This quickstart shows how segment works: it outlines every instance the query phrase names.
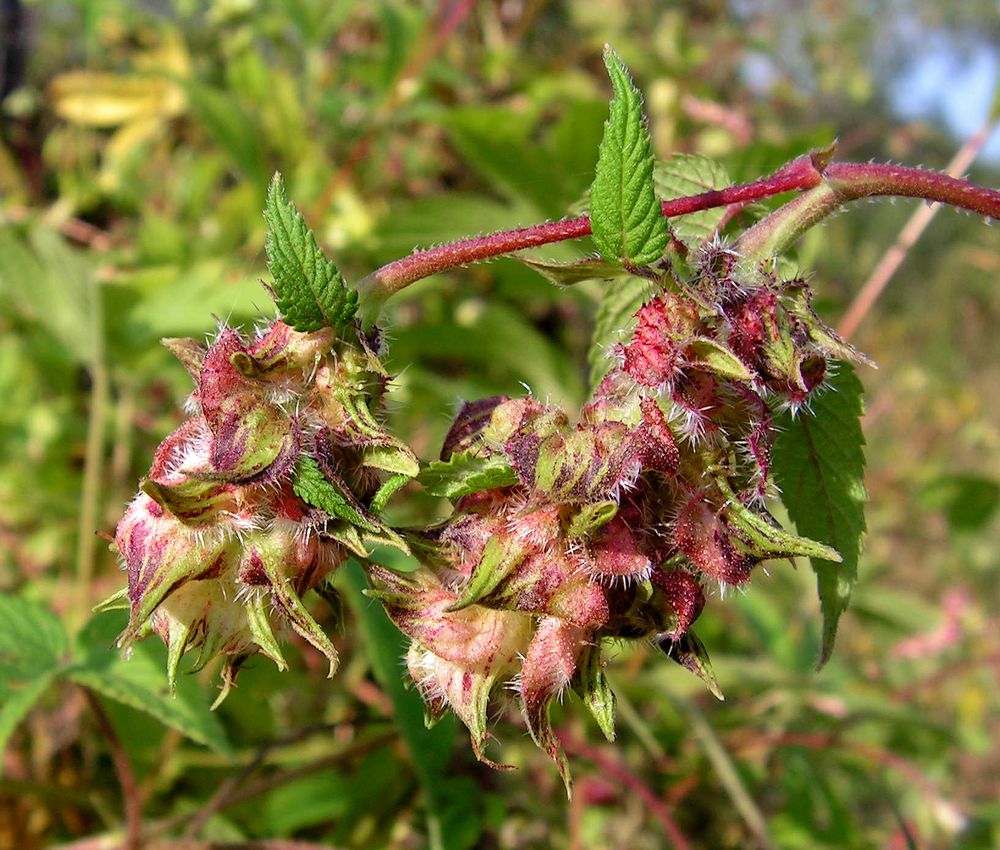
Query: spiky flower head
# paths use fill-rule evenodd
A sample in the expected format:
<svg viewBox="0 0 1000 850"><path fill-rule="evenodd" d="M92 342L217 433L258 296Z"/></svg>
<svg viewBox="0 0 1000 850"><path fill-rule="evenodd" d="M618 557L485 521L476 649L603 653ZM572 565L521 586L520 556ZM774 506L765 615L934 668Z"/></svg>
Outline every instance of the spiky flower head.
<svg viewBox="0 0 1000 850"><path fill-rule="evenodd" d="M690 629L705 605L706 591L744 584L762 560L803 555L838 559L834 550L783 531L767 511L774 410L804 405L826 375L828 357L855 354L811 313L805 284L742 268L734 255L717 247L703 251L699 268L689 284L662 290L637 311L632 339L614 349L615 362L575 421L566 412L531 397L489 399L463 406L443 444L443 470L482 470L483 478L453 490L454 512L445 522L423 531L418 548L427 570L406 582L381 569L373 571L376 593L395 622L413 640L407 663L434 717L450 706L470 729L476 754L483 760L489 700L513 696L535 742L553 758L568 784L566 761L549 719L550 706L569 688L576 690L610 739L613 735L614 698L603 672L602 650L608 641L644 638L700 677L718 694L705 648Z"/></svg>
<svg viewBox="0 0 1000 850"><path fill-rule="evenodd" d="M230 686L242 662L259 651L284 668L279 637L295 631L327 657L333 674L338 652L301 599L321 583L353 552L366 557L369 538L401 542L370 510L386 471L416 468L411 453L383 430L375 415L388 379L373 353L362 344L338 338L328 329L305 335L276 320L249 339L225 327L208 347L191 340L166 340L196 381L189 407L192 415L159 446L148 474L118 526L114 541L128 575L129 624L118 641L123 647L153 631L167 644L171 684L183 653L198 649L195 670L222 655L224 687Z"/></svg>

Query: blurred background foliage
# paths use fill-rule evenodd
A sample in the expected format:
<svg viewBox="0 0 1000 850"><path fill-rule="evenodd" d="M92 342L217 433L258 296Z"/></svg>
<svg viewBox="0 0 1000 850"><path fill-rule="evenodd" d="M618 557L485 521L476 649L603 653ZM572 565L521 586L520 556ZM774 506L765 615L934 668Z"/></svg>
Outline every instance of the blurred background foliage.
<svg viewBox="0 0 1000 850"><path fill-rule="evenodd" d="M962 141L988 119L1000 44L1000 15L993 0L614 2L610 0L372 0L43 0L2 1L0 25L0 589L54 610L94 665L121 664L106 650L119 625L110 614L88 621L91 607L123 583L113 556L93 532L110 533L160 439L178 424L190 380L156 339L213 332L218 321L245 325L274 310L263 288L263 192L274 169L350 280L421 245L564 215L589 186L609 94L599 53L611 41L644 89L657 154L696 152L720 159L735 180L752 179L837 136L842 158L899 160L942 168ZM816 848L995 847L1000 845L1000 595L997 590L1000 484L1000 241L982 222L945 211L925 234L853 340L881 365L862 374L868 390L869 538L858 587L831 664L817 674L819 617L809 569L776 562L743 593L710 602L700 631L713 656L725 704L650 647L623 647L608 673L620 699L619 742L609 746L571 699L556 719L574 763L577 795L567 805L557 774L510 717L497 718L504 758L521 770L499 774L477 764L453 722L424 733L415 694L401 690L401 639L361 597L358 574L342 577L350 606L339 642L345 664L331 682L320 659L306 647L283 675L259 660L213 717L214 679L190 677L181 696L209 749L175 716L113 699L103 703L136 766L145 821L154 836L235 842L271 836L347 847L652 848L667 846ZM398 298L388 317L395 426L427 460L433 456L459 399L530 390L572 408L586 395L586 351L599 291L556 289L516 261L501 260L419 282ZM119 829L119 791L105 741L76 685L55 684L12 736L0 782L0 847L30 850ZM809 236L798 249L823 312L834 324L907 218L911 204L856 207ZM989 144L971 176L997 186L1000 146ZM397 510L400 522L426 520L440 506L415 502ZM566 259L587 251L586 244L555 246L544 256ZM333 629L334 614L317 602L316 615Z"/></svg>

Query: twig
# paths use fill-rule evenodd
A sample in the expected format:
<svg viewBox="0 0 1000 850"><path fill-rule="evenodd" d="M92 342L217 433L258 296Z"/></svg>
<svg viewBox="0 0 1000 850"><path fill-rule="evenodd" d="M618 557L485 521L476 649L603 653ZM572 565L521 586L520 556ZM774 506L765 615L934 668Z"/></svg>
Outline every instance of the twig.
<svg viewBox="0 0 1000 850"><path fill-rule="evenodd" d="M770 836L766 818L746 788L730 756L702 712L695 703L676 694L667 693L672 703L686 715L695 736L701 745L717 776L740 815L760 844L768 850L776 850L776 846Z"/></svg>
<svg viewBox="0 0 1000 850"><path fill-rule="evenodd" d="M804 192L744 232L733 248L749 261L763 261L780 254L804 232L847 203L866 198L885 196L915 197L947 204L994 219L1000 218L1000 192L932 171L890 164L829 162L832 147L792 161L770 176L757 181L661 202L662 216L673 217L722 206L748 203L791 191ZM375 322L386 300L411 283L439 272L530 248L585 236L592 232L589 217L582 216L464 239L418 252L380 267L358 283L360 319L367 327Z"/></svg>
<svg viewBox="0 0 1000 850"><path fill-rule="evenodd" d="M140 850L142 835L142 814L136 778L129 756L109 717L95 694L89 688L83 688L83 693L107 743L122 793L125 828L125 837L122 846L123 850Z"/></svg>
<svg viewBox="0 0 1000 850"><path fill-rule="evenodd" d="M448 0L441 0L438 10L428 23L424 33L418 43L427 45L413 53L375 113L368 129L352 146L344 158L343 163L329 178L318 200L311 209L312 217L319 218L325 213L338 189L350 178L357 166L367 158L373 143L382 131L385 120L408 99L410 91L406 82L419 76L440 52L447 41L475 6L475 0L458 0L449 6ZM434 34L427 44L427 33Z"/></svg>
<svg viewBox="0 0 1000 850"><path fill-rule="evenodd" d="M194 839L211 816L225 806L227 800L234 796L237 790L264 762L268 755L276 749L306 739L318 731L332 728L328 725L306 728L282 739L268 742L260 746L254 755L240 771L226 779L204 805L199 808L190 819L182 834L182 838ZM342 758L344 754L338 753L338 757Z"/></svg>
<svg viewBox="0 0 1000 850"><path fill-rule="evenodd" d="M447 269L525 249L586 236L591 233L590 219L586 215L465 239L417 252L379 268L358 284L363 307L370 313L363 318L371 319L388 297L415 281ZM816 187L824 178L815 158L807 156L796 159L773 174L760 180L661 202L661 211L664 217L674 217L717 207L758 200L786 192ZM997 203L1000 211L1000 194Z"/></svg>
<svg viewBox="0 0 1000 850"><path fill-rule="evenodd" d="M672 845L679 850L692 850L692 845L680 829L667 805L638 777L616 760L609 757L600 749L577 739L566 732L561 732L560 737L563 746L567 751L594 762L605 774L613 776L638 795L661 824Z"/></svg>
<svg viewBox="0 0 1000 850"><path fill-rule="evenodd" d="M845 339L849 339L874 305L912 248L929 225L941 207L940 202L917 207L900 232L895 242L885 253L867 280L855 296L844 315L838 328L839 335ZM946 168L945 173L957 178L973 164L989 137L994 124L990 120L963 144Z"/></svg>
<svg viewBox="0 0 1000 850"><path fill-rule="evenodd" d="M224 796L220 794L214 795L199 812L205 811L210 807L209 815L246 801L304 776L324 770L355 758L396 739L398 735L394 730L358 743L344 750L300 767L278 772L240 789L235 785L231 786ZM160 835L187 823L193 817L189 813L165 819L147 830L147 835ZM67 845L58 850L82 850L74 846Z"/></svg>

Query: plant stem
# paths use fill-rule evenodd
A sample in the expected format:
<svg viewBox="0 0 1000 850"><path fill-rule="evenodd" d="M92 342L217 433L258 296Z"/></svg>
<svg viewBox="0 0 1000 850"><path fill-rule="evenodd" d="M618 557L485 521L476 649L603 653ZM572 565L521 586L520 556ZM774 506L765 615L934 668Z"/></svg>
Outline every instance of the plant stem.
<svg viewBox="0 0 1000 850"><path fill-rule="evenodd" d="M84 695L107 743L122 792L125 826L125 839L122 845L123 850L139 850L141 845L142 817L141 807L135 774L126 750L111 721L96 695L89 688L83 688Z"/></svg>
<svg viewBox="0 0 1000 850"><path fill-rule="evenodd" d="M850 304L837 329L839 336L848 341L888 284L910 251L941 208L939 202L928 206L922 205L915 210L894 243L886 252ZM959 177L971 166L987 142L994 125L992 120L986 123L963 144L947 166L945 173L953 177Z"/></svg>
<svg viewBox="0 0 1000 850"><path fill-rule="evenodd" d="M372 324L387 299L413 282L448 269L534 247L587 236L591 231L589 216L580 216L466 239L418 252L385 265L358 283L363 323ZM661 202L661 213L666 217L674 217L717 207L750 202L790 191L812 188L822 181L821 161L815 156L799 157L770 176L754 182Z"/></svg>
<svg viewBox="0 0 1000 850"><path fill-rule="evenodd" d="M565 731L559 734L561 742L566 751L594 762L605 777L612 777L637 795L644 803L651 813L660 823L671 845L678 850L692 850L692 845L678 826L670 809L656 793L640 778L615 759L605 754L600 748L587 744Z"/></svg>
<svg viewBox="0 0 1000 850"><path fill-rule="evenodd" d="M89 369L91 384L83 474L77 532L75 591L73 614L73 626L78 627L86 621L92 604L92 585L96 563L96 532L99 526L104 461L104 430L110 387L110 378L104 356L103 320L100 315L100 301L96 281L91 281L93 311L94 337L97 346Z"/></svg>
<svg viewBox="0 0 1000 850"><path fill-rule="evenodd" d="M918 197L951 205L992 218L1000 218L1000 193L938 172L889 164L828 162L833 149L825 149L794 160L770 176L757 181L661 202L661 213L668 218L717 207L762 200L789 191L808 190L745 232L736 245L744 255L762 259L779 254L805 231L844 204L866 197L887 196ZM384 265L359 282L360 316L365 327L374 323L387 299L413 282L448 269L534 247L590 235L590 221L587 215L464 239L418 252Z"/></svg>
<svg viewBox="0 0 1000 850"><path fill-rule="evenodd" d="M806 231L845 204L863 198L888 196L913 197L947 204L994 219L1000 218L1000 192L940 173L923 169L889 164L863 163L831 163L824 169L822 182L765 218L744 233L734 247L746 258L763 260L781 254Z"/></svg>

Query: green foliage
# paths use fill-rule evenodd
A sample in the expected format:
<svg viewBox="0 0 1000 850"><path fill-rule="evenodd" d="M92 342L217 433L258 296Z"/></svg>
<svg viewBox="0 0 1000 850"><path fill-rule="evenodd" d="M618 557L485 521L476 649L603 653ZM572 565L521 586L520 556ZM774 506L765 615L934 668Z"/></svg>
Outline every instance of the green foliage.
<svg viewBox="0 0 1000 850"><path fill-rule="evenodd" d="M315 239L298 210L288 201L280 174L275 174L268 191L265 216L268 226L268 237L265 245L269 267L273 280L272 289L276 304L285 321L299 331L310 332L329 327L340 331L351 320L357 307L357 293L347 288L340 273L317 246Z"/></svg>
<svg viewBox="0 0 1000 850"><path fill-rule="evenodd" d="M863 413L862 387L849 363L839 363L828 388L813 401L810 410L793 417L790 411L779 423L779 436L774 449L774 474L790 517L800 532L833 544L842 557L842 564L831 564L828 557L810 557L816 575L824 622L820 666L830 659L840 617L846 609L857 577L863 535L866 529L864 511L867 495L863 479L865 463L860 419Z"/></svg>
<svg viewBox="0 0 1000 850"><path fill-rule="evenodd" d="M448 461L434 461L422 470L417 479L424 487L428 494L455 500L466 494L493 488L514 485L517 481L517 477L504 456L500 454L482 457L463 452L454 454Z"/></svg>
<svg viewBox="0 0 1000 850"><path fill-rule="evenodd" d="M66 635L59 619L41 604L15 597L0 594L0 756L5 751L10 735L53 681L63 660L67 645Z"/></svg>
<svg viewBox="0 0 1000 850"><path fill-rule="evenodd" d="M561 4L484 4L467 17L437 17L435 4L254 0L136 4L110 0L25 2L35 18L27 76L3 104L0 174L0 590L1 621L26 628L0 632L0 737L10 748L0 789L0 817L12 846L47 846L97 838L117 826L119 789L105 741L95 733L62 670L80 663L95 677L134 663L157 672L146 683L109 685L137 702L166 698L162 652L152 637L125 663L110 648L118 619L104 614L86 628L88 649L52 630L56 617L72 623L121 581L114 555L97 545L92 599L75 601L72 585L94 359L110 370L109 404L95 426L103 448L93 530L108 533L191 387L189 377L151 339L205 334L212 320L244 327L268 307L256 283L263 275L261 210L268 174L280 168L319 237L351 280L418 247L565 215L592 179L605 107L599 45L613 41L647 85L647 108L658 157L689 150L712 171L681 186L662 174L687 156L656 164L653 179L661 200L724 185L758 178L838 134L856 146L851 155L944 164L959 142L938 122L905 125L887 107L925 54L969 56L997 42L990 4L917 1L913 27L849 1L824 17L805 6L736 17L725 3L698 11L576 0ZM913 249L899 276L919 268L920 287L891 285L854 340L884 367L862 373L873 410L867 421L871 532L850 600L854 629L818 676L811 672L823 639L819 619L806 603L814 578L778 563L698 621L728 702L703 701L704 688L683 671L649 662L647 647L618 647L607 668L619 697L618 741L612 750L591 727L586 747L654 792L671 795L674 820L695 847L876 848L905 842L986 850L1000 844L1000 811L989 794L997 697L985 662L996 655L996 410L997 232L944 213ZM295 651L285 674L268 664L246 664L236 693L215 713L241 764L178 736L155 716L109 699L105 705L139 773L146 821L174 841L211 798L220 805L195 840L235 843L287 839L361 848L427 845L419 701L411 691L409 713L394 707L403 647L396 634L380 648L350 613L337 642L345 662L337 680ZM591 329L600 325L588 361L596 384L653 282L632 276L604 283L605 270L564 290L544 285L536 272L508 259L437 275L403 292L388 311L389 366L394 375L386 426L428 458L435 456L457 400L532 390L577 408L583 400ZM662 847L664 832L640 798L579 752L572 755L583 805L566 810L561 787L529 742L507 732L504 755L522 769L501 775L474 765L462 741L437 775L437 829L451 845ZM901 227L908 209L868 204L810 234L794 257L811 274L819 314L834 319ZM419 525L440 517L443 504L414 485L387 507L393 523ZM669 221L673 235L691 249L716 230L721 209ZM566 279L593 244L547 250L551 275ZM554 724L582 738L581 711L555 708ZM193 711L212 701L192 674L180 676ZM392 711L413 726L416 758L405 758ZM906 656L911 640L945 633L955 642ZM675 707L687 693L715 742ZM399 477L388 476L369 506L378 517ZM978 181L997 186L995 167L983 160ZM337 620L316 604L317 620L332 634ZM62 83L66 72L88 74L73 91ZM93 125L111 107L122 120ZM839 581L845 566L819 563ZM731 235L756 209L727 224ZM952 597L968 600L952 620Z"/></svg>
<svg viewBox="0 0 1000 850"><path fill-rule="evenodd" d="M165 650L156 644L142 643L126 659L108 650L125 623L121 617L99 615L82 630L71 644L61 621L41 604L18 597L0 594L0 755L4 750L12 732L49 688L60 680L81 685L150 716L194 741L225 755L231 753L222 725L208 707L203 690L194 679L186 678L180 682L175 695L168 693L163 676Z"/></svg>
<svg viewBox="0 0 1000 850"><path fill-rule="evenodd" d="M668 242L668 232L653 189L653 156L640 93L632 81L624 64L611 48L606 47L604 59L614 90L590 195L591 224L595 243L605 257L636 266L651 264L660 260Z"/></svg>
<svg viewBox="0 0 1000 850"><path fill-rule="evenodd" d="M173 695L164 682L165 650L161 645L149 642L136 645L127 658L109 650L125 625L124 617L109 614L96 616L75 638L74 661L63 671L67 679L138 711L151 716L163 724L224 756L233 755L225 731L217 715L212 712L204 689L192 676L179 677Z"/></svg>
<svg viewBox="0 0 1000 850"><path fill-rule="evenodd" d="M365 531L379 531L379 525L349 493L345 488L337 487L326 478L314 459L304 455L298 460L293 486L294 492L308 504L318 507L330 516L344 520Z"/></svg>

